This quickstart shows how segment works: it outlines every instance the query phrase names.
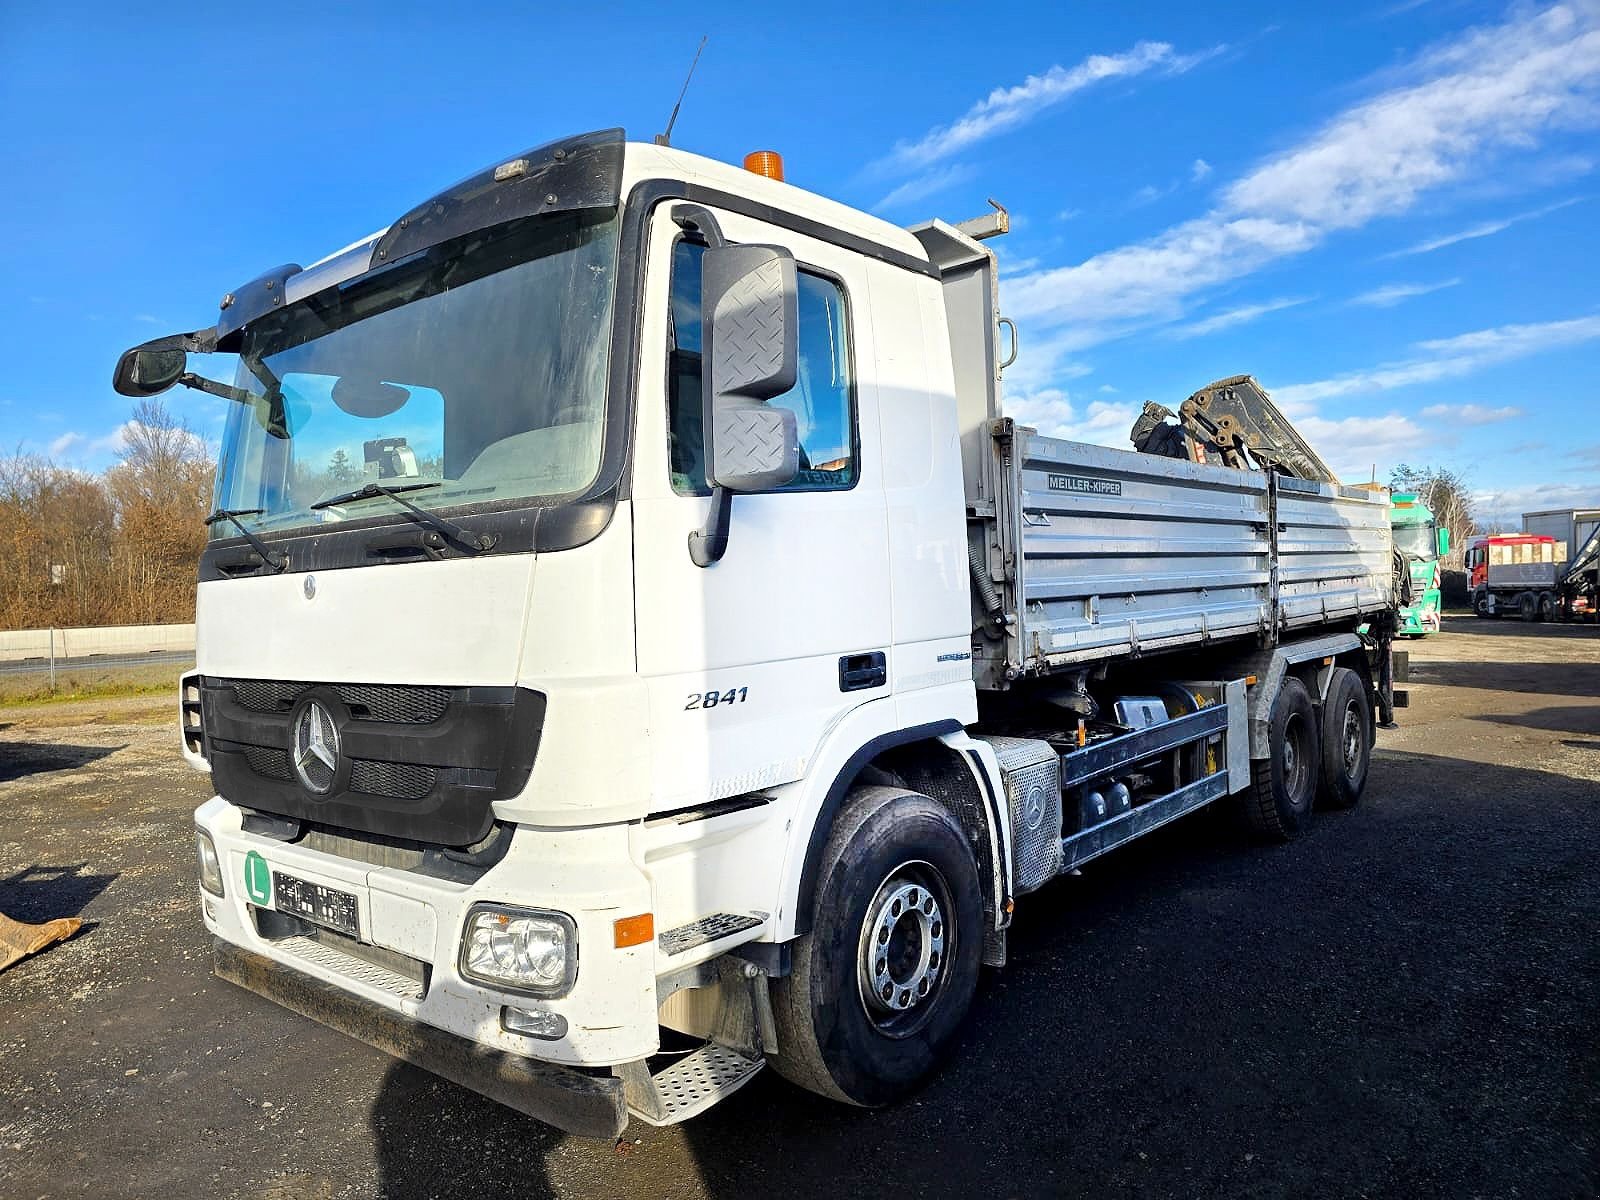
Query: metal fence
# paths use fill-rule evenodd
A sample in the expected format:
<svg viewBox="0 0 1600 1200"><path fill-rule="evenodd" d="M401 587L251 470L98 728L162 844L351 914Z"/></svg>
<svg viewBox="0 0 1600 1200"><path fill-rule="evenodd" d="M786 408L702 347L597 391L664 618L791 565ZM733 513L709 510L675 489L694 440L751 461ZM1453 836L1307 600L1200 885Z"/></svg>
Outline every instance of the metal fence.
<svg viewBox="0 0 1600 1200"><path fill-rule="evenodd" d="M0 662L0 676L48 675L50 687L55 687L57 676L75 670L96 670L135 667L164 664L192 665L196 659L193 650L181 651L156 651L137 654L109 655L95 655L71 658L49 654L45 657L6 662ZM182 671L174 670L174 679Z"/></svg>

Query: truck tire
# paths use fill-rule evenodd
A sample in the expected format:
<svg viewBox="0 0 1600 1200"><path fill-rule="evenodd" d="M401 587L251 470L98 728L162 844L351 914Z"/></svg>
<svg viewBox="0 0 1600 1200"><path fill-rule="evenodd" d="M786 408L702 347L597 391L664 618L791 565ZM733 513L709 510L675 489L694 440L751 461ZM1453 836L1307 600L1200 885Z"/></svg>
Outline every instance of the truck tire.
<svg viewBox="0 0 1600 1200"><path fill-rule="evenodd" d="M1297 677L1285 677L1269 717L1269 758L1252 762L1252 785L1241 794L1243 816L1248 827L1258 835L1270 841L1287 842L1302 833L1309 824L1320 772L1320 739L1316 714L1305 685Z"/></svg>
<svg viewBox="0 0 1600 1200"><path fill-rule="evenodd" d="M1355 806L1363 793L1369 770L1374 737L1373 710L1369 693L1358 672L1345 668L1336 668L1332 675L1322 713L1321 730L1322 757L1317 806L1328 809L1343 809Z"/></svg>
<svg viewBox="0 0 1600 1200"><path fill-rule="evenodd" d="M976 989L983 938L983 904L978 869L966 834L946 809L924 795L895 787L867 786L852 791L832 830L819 868L811 931L793 943L790 973L772 983L778 1046L770 1064L789 1081L828 1098L863 1106L888 1105L910 1094L934 1072L963 1022Z"/></svg>
<svg viewBox="0 0 1600 1200"><path fill-rule="evenodd" d="M1496 614L1489 609L1489 595L1486 591L1475 595L1473 605L1475 615L1480 618L1493 618Z"/></svg>
<svg viewBox="0 0 1600 1200"><path fill-rule="evenodd" d="M1537 599L1532 592L1524 592L1517 597L1517 609L1519 618L1523 621L1531 623L1535 619L1537 611Z"/></svg>
<svg viewBox="0 0 1600 1200"><path fill-rule="evenodd" d="M1539 599L1537 619L1542 622L1553 621L1557 619L1557 604L1554 596L1548 592L1540 593Z"/></svg>

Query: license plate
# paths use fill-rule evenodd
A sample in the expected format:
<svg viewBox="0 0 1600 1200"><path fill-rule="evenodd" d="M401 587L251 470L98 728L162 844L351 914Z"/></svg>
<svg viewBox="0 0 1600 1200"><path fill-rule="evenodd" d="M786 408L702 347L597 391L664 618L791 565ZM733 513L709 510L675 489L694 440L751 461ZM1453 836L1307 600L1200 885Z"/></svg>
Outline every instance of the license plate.
<svg viewBox="0 0 1600 1200"><path fill-rule="evenodd" d="M275 908L279 911L295 915L355 938L359 938L358 903L355 895L273 870Z"/></svg>

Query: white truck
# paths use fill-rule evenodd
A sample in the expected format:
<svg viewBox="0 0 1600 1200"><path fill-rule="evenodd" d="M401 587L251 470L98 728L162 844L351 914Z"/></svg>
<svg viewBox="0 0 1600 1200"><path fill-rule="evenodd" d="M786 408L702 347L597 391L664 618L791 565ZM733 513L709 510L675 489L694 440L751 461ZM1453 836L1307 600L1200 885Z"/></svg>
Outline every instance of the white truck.
<svg viewBox="0 0 1600 1200"><path fill-rule="evenodd" d="M1387 499L1354 488L1049 439L1002 416L995 260L983 241L1004 218L902 229L769 177L607 131L558 141L495 165L399 217L386 230L309 267L279 267L225 295L216 326L136 346L117 364L117 390L142 397L181 382L227 399L211 537L199 567L196 671L181 680L182 747L217 792L196 814L201 906L221 976L572 1133L613 1138L630 1118L676 1123L733 1092L769 1063L794 1083L841 1101L876 1106L903 1098L935 1069L972 1002L981 963L1000 967L1017 898L1198 807L1221 800L1266 839L1293 838L1318 807L1354 804L1366 783L1377 705L1386 712L1394 600ZM191 372L197 353L238 356L232 383Z"/></svg>

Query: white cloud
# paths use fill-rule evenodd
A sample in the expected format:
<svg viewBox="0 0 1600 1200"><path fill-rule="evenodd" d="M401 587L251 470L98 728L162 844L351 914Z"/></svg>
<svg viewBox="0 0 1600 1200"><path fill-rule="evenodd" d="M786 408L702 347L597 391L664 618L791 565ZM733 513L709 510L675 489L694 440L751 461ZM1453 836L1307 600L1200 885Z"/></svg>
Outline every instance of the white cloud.
<svg viewBox="0 0 1600 1200"><path fill-rule="evenodd" d="M1455 233L1424 241L1403 249L1381 256L1386 259L1429 253L1465 241L1491 236L1524 221L1536 219L1580 202L1587 197L1576 197L1536 209L1496 220L1481 223Z"/></svg>
<svg viewBox="0 0 1600 1200"><path fill-rule="evenodd" d="M1013 259L1006 257L999 257L999 271L1003 275L1029 271L1037 267L1040 260L1035 257L1030 257Z"/></svg>
<svg viewBox="0 0 1600 1200"><path fill-rule="evenodd" d="M165 323L159 317L149 314L134 314L133 320L141 323L161 325Z"/></svg>
<svg viewBox="0 0 1600 1200"><path fill-rule="evenodd" d="M924 200L948 188L972 179L976 174L976 168L965 164L951 164L914 177L893 189L873 206L873 211L881 212Z"/></svg>
<svg viewBox="0 0 1600 1200"><path fill-rule="evenodd" d="M1307 405L1326 398L1360 392L1385 391L1416 384L1464 376L1491 365L1600 338L1600 315L1558 321L1504 326L1418 343L1413 357L1319 381L1282 388L1276 394L1282 404Z"/></svg>
<svg viewBox="0 0 1600 1200"><path fill-rule="evenodd" d="M1057 219L1061 221L1069 221L1081 215L1082 210L1077 208L1066 208L1057 213Z"/></svg>
<svg viewBox="0 0 1600 1200"><path fill-rule="evenodd" d="M1425 192L1478 177L1499 153L1527 149L1555 129L1588 127L1600 119L1600 9L1587 0L1581 5L1558 6L1465 34L1416 60L1406 72L1410 79L1346 110L1306 140L1271 158L1225 187L1216 208L1145 241L1109 250L1075 266L1043 270L1008 284L1007 311L1038 324L1076 324L1093 344L1144 324L1177 318L1190 297L1317 245L1331 234L1408 210Z"/></svg>
<svg viewBox="0 0 1600 1200"><path fill-rule="evenodd" d="M1176 328L1172 331L1172 336L1183 339L1209 334L1253 321L1262 316L1308 302L1313 297L1289 297L1233 308Z"/></svg>
<svg viewBox="0 0 1600 1200"><path fill-rule="evenodd" d="M1141 42L1122 54L1092 55L1070 68L1054 65L1041 74L1028 76L1021 85L997 88L949 125L935 127L914 141L900 142L880 164L879 168L922 168L955 154L990 136L1021 126L1046 109L1059 104L1086 88L1107 80L1135 77L1156 69L1167 75L1182 73L1221 49L1188 56L1178 54L1169 43Z"/></svg>
<svg viewBox="0 0 1600 1200"><path fill-rule="evenodd" d="M1192 165L1190 174L1192 182L1200 182L1213 173L1213 167L1204 158L1196 158Z"/></svg>
<svg viewBox="0 0 1600 1200"><path fill-rule="evenodd" d="M1438 443L1436 438L1407 416L1391 413L1377 416L1354 416L1332 419L1312 415L1296 417L1295 427L1328 463L1340 478L1349 481L1369 479L1376 467L1378 479L1385 479L1389 465L1406 459L1425 445Z"/></svg>
<svg viewBox="0 0 1600 1200"><path fill-rule="evenodd" d="M1128 449L1128 435L1140 411L1139 405L1118 404L1102 400L1093 400L1081 408L1073 402L1067 392L1057 388L1047 388L1031 393L1008 396L1006 410L1021 423L1036 428L1042 435Z"/></svg>
<svg viewBox="0 0 1600 1200"><path fill-rule="evenodd" d="M1421 415L1426 418L1449 421L1456 424L1478 426L1506 421L1524 415L1520 407L1510 405L1492 408L1477 404L1469 403L1460 405L1442 404L1430 405L1421 410Z"/></svg>
<svg viewBox="0 0 1600 1200"><path fill-rule="evenodd" d="M69 454L76 446L87 441L83 434L75 432L68 432L58 437L49 443L48 454L52 459L60 458Z"/></svg>
<svg viewBox="0 0 1600 1200"><path fill-rule="evenodd" d="M1130 199L1130 203L1136 206L1148 205L1165 194L1167 189L1159 189L1152 185L1145 185L1136 191Z"/></svg>
<svg viewBox="0 0 1600 1200"><path fill-rule="evenodd" d="M1494 531L1520 531L1522 513L1555 509L1600 507L1600 489L1591 483L1576 484L1536 483L1475 491L1472 497L1475 511L1481 523Z"/></svg>
<svg viewBox="0 0 1600 1200"><path fill-rule="evenodd" d="M1459 285L1461 281L1458 277L1434 283L1395 283L1382 286L1351 298L1349 304L1385 308L1394 307L1405 300L1425 295Z"/></svg>
<svg viewBox="0 0 1600 1200"><path fill-rule="evenodd" d="M1101 384L1097 390L1103 394L1116 394L1120 390L1110 384Z"/></svg>

